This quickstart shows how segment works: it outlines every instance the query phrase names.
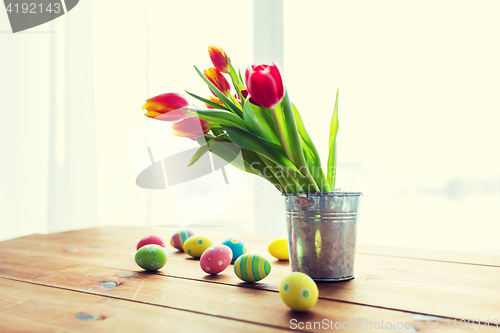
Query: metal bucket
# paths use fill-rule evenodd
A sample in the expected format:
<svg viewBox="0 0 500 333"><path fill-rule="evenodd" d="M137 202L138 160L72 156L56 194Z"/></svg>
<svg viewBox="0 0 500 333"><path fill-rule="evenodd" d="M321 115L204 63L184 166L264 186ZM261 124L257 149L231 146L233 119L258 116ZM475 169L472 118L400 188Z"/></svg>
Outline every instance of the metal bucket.
<svg viewBox="0 0 500 333"><path fill-rule="evenodd" d="M325 193L289 194L284 192L288 232L289 258L292 271L303 272L316 281L343 281L353 279L353 274L356 243L359 197L363 194L359 192L327 192Z"/></svg>

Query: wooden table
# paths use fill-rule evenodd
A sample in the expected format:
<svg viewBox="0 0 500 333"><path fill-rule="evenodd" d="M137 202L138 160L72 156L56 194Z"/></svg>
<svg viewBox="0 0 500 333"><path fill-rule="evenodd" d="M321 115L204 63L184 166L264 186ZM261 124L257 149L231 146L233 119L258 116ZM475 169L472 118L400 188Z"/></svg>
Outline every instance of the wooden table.
<svg viewBox="0 0 500 333"><path fill-rule="evenodd" d="M299 313L289 310L281 300L278 291L279 282L289 271L288 262L275 261L267 252L268 237L238 235L246 242L249 252L260 254L271 260L272 273L259 283L251 284L243 283L234 275L232 266L218 276L208 276L199 268L199 263L167 245L168 262L165 267L156 273L143 272L134 262L135 246L144 235L156 234L168 240L176 229L150 229L115 227L104 227L47 235L37 234L0 243L0 332L65 332L74 331L107 332L275 332L287 330L323 332L337 328L344 331L380 331L417 332L453 331L463 328L500 333L498 322L500 318L500 256L493 256L410 250L358 245L354 280L338 283L318 283L320 300L308 313ZM214 243L219 243L232 235L205 229L193 229L194 233L208 235Z"/></svg>

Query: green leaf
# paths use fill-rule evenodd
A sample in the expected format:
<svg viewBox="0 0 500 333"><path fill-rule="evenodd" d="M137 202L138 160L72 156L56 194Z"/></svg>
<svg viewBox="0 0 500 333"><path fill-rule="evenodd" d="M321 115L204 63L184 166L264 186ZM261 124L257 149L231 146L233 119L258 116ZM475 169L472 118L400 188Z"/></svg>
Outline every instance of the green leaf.
<svg viewBox="0 0 500 333"><path fill-rule="evenodd" d="M272 111L268 109L260 107L250 103L254 114L260 124L264 129L268 136L268 138L265 138L277 144L281 144L280 143L277 132L276 126L273 119Z"/></svg>
<svg viewBox="0 0 500 333"><path fill-rule="evenodd" d="M243 85L245 81L244 82L243 78L241 74L241 71L238 67L238 70L240 81Z"/></svg>
<svg viewBox="0 0 500 333"><path fill-rule="evenodd" d="M285 95L281 104L283 112L285 118L286 130L286 135L287 142L290 148L294 163L304 174L313 187L315 191L320 191L320 190L311 174L306 162L305 159L301 144L300 136L298 131L292 106L287 92L285 92Z"/></svg>
<svg viewBox="0 0 500 333"><path fill-rule="evenodd" d="M338 117L338 94L339 90L337 90L334 112L332 118L330 126L329 143L329 155L327 165L327 172L328 182L332 190L335 190L336 172L337 156L336 143L336 139L339 126Z"/></svg>
<svg viewBox="0 0 500 333"><path fill-rule="evenodd" d="M330 192L331 190L329 184L321 166L321 163L315 158L313 151L309 147L305 141L301 137L301 142L305 157L306 162L311 173L318 186L322 192Z"/></svg>
<svg viewBox="0 0 500 333"><path fill-rule="evenodd" d="M291 151L290 144L288 138L286 125L285 118L281 105L277 105L274 109L271 110L273 117L273 122L275 125L277 137L287 156L294 164L295 162Z"/></svg>
<svg viewBox="0 0 500 333"><path fill-rule="evenodd" d="M203 155L209 151L209 145L210 145L207 141L207 143L201 146L195 153L191 159L188 165L188 167L190 166L200 159Z"/></svg>
<svg viewBox="0 0 500 333"><path fill-rule="evenodd" d="M239 91L240 90L241 91L246 89L244 85L240 84L236 84L236 85Z"/></svg>
<svg viewBox="0 0 500 333"><path fill-rule="evenodd" d="M217 109L221 109L229 111L224 105L221 105L212 101L208 99L206 99L195 94L191 93L188 91L185 92L189 94L189 95Z"/></svg>
<svg viewBox="0 0 500 333"><path fill-rule="evenodd" d="M251 132L267 140L277 144L281 144L276 133L276 128L272 117L269 109L263 108L250 103L250 101L246 101L243 108L244 117L244 121L247 126Z"/></svg>
<svg viewBox="0 0 500 333"><path fill-rule="evenodd" d="M231 95L230 98L230 99L234 105L235 104L241 111L242 109L242 107L241 106L235 97Z"/></svg>
<svg viewBox="0 0 500 333"><path fill-rule="evenodd" d="M261 138L252 133L243 130L237 127L227 126L223 126L229 135L230 139L236 144L241 147L255 152L267 158L283 168L295 178L299 177L303 179L303 176L293 163L289 160L281 146L267 140Z"/></svg>
<svg viewBox="0 0 500 333"><path fill-rule="evenodd" d="M225 134L225 132L222 127L218 126L212 126L211 131L216 137L219 136L227 136L227 134Z"/></svg>
<svg viewBox="0 0 500 333"><path fill-rule="evenodd" d="M283 188L279 181L273 175L266 171L266 166L259 156L254 152L246 149L242 149L233 143L222 143L216 142L210 144L210 151L214 153L229 163L243 171L262 177L270 182L279 190L283 193ZM240 153L243 158L243 161L240 157Z"/></svg>
<svg viewBox="0 0 500 333"><path fill-rule="evenodd" d="M291 176L285 172L285 173L272 161L263 156L259 156L265 164L265 170L266 174L271 173L276 180L281 184L282 192L291 193L298 193L301 189Z"/></svg>
<svg viewBox="0 0 500 333"><path fill-rule="evenodd" d="M298 110L292 102L292 105L293 111L297 126L297 129L301 137L304 141L311 152L313 154L318 165L321 166L321 161L320 156L313 142L306 129L300 114Z"/></svg>
<svg viewBox="0 0 500 333"><path fill-rule="evenodd" d="M234 87L241 102L241 104L243 104L245 99L241 93L241 88L242 86L244 90L243 82L239 80L239 79L231 63L228 59L227 54L226 57L227 62L228 60L229 74L230 76Z"/></svg>
<svg viewBox="0 0 500 333"><path fill-rule="evenodd" d="M243 107L244 121L248 129L254 134L260 136L260 137L271 141L269 136L266 132L264 128L259 120L256 116L253 110L251 103L248 100L244 105Z"/></svg>
<svg viewBox="0 0 500 333"><path fill-rule="evenodd" d="M226 55L226 59L228 63L229 70L229 74L234 84L242 84L243 81L240 81L238 77L234 68Z"/></svg>
<svg viewBox="0 0 500 333"><path fill-rule="evenodd" d="M237 116L233 113L228 111L216 109L204 109L192 108L193 112L188 112L191 114L197 114L198 117L209 121L217 125L221 125L234 126L238 127L244 130L248 130L243 120Z"/></svg>
<svg viewBox="0 0 500 333"><path fill-rule="evenodd" d="M236 83L234 85L240 99L242 106L246 100L246 98L242 95L241 91L245 89L245 87L243 85Z"/></svg>
<svg viewBox="0 0 500 333"><path fill-rule="evenodd" d="M243 114L239 107L237 106L232 102L214 85L204 74L200 72L196 66L194 68L200 76L210 88L224 104L229 110L235 113L241 118L243 117Z"/></svg>
<svg viewBox="0 0 500 333"><path fill-rule="evenodd" d="M313 142L306 129L300 114L298 110L294 104L292 104L292 107L297 126L298 131L301 139L302 148L304 153L305 160L312 175L319 187L322 192L327 192L331 191L329 184L325 175L322 168L320 156Z"/></svg>

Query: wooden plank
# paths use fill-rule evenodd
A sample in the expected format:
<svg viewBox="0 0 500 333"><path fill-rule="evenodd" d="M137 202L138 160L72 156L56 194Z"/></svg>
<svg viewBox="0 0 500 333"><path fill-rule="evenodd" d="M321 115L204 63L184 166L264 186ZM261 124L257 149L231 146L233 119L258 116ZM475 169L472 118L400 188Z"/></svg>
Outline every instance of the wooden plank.
<svg viewBox="0 0 500 333"><path fill-rule="evenodd" d="M389 247L387 246L365 245L361 244L357 246L357 253L402 258L418 259L425 260L446 262L455 263L490 266L500 267L500 255L479 254L443 251L437 251L417 249Z"/></svg>
<svg viewBox="0 0 500 333"><path fill-rule="evenodd" d="M233 331L238 332L282 332L280 329L217 317L135 302L126 301L114 298L93 295L0 278L0 332L138 332L156 331L209 332Z"/></svg>
<svg viewBox="0 0 500 333"><path fill-rule="evenodd" d="M453 318L477 320L492 320L500 310L500 287L498 283L499 268L377 256L358 254L356 261L355 280L343 283L320 283L320 297L330 299ZM50 235L37 235L0 244L1 251L21 253L28 255L35 253L40 256L56 258L80 263L120 269L137 270L133 260L136 239L143 236L134 228L105 228L104 232L100 229L83 230L80 236L72 232ZM197 262L167 246L169 261L161 274L198 280L212 279L201 271ZM271 260L273 267L271 274L259 284L263 288L276 291L280 281L289 271L288 263ZM237 285L241 282L232 272L227 271L211 281L218 283ZM260 237L257 243L247 243L249 249L254 252L266 255L268 238ZM213 235L213 240L217 242L224 240L227 236ZM120 229L125 231L120 237Z"/></svg>
<svg viewBox="0 0 500 333"><path fill-rule="evenodd" d="M478 265L495 266L500 267L500 255L491 255L467 253L413 249L357 244L357 253L394 257L449 262ZM96 237L100 239L118 240L125 239L134 239L154 233L165 238L166 242L173 233L180 229L180 227L148 228L124 227L117 227L109 226L103 227L70 231L56 234L62 238L71 237ZM236 235L230 232L216 230L219 228L200 228L195 231L200 234L206 234L207 236L218 237L224 239ZM241 238L252 244L260 244L267 245L270 237L264 237L260 235L242 235ZM286 235L281 236L286 238Z"/></svg>
<svg viewBox="0 0 500 333"><path fill-rule="evenodd" d="M317 322L344 323L363 321L357 329L364 331L368 323L392 322L395 328L398 322L412 326L417 326L424 331L450 331L445 327L446 319L359 305L320 299L312 311L301 313L290 311L282 302L278 292L255 288L242 288L236 285L213 283L213 278L203 281L175 278L143 272L111 269L102 267L86 266L61 260L43 258L6 256L2 253L0 264L0 275L6 278L98 295L169 307L254 323L281 328L290 328L293 323ZM428 327L435 321L438 329ZM311 331L325 331L320 328ZM342 330L351 330L352 326Z"/></svg>

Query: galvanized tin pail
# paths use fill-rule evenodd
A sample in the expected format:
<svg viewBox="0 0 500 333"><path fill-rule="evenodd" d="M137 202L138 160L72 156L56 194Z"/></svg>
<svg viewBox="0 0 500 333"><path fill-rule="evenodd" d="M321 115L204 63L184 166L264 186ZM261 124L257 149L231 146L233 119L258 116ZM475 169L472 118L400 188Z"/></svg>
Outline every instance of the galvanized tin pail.
<svg viewBox="0 0 500 333"><path fill-rule="evenodd" d="M353 279L353 274L356 243L359 197L363 194L359 192L322 192L323 193L292 194L284 193L288 232L289 258L292 271L303 272L316 281L341 281Z"/></svg>

